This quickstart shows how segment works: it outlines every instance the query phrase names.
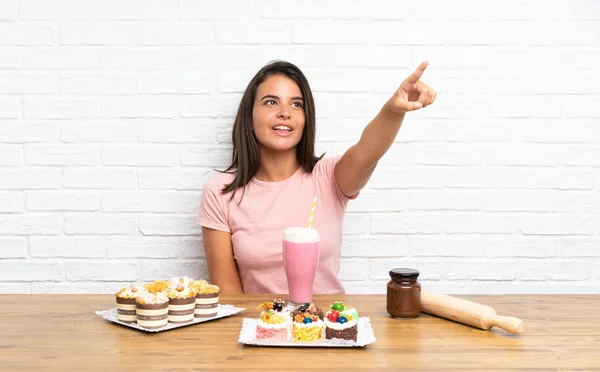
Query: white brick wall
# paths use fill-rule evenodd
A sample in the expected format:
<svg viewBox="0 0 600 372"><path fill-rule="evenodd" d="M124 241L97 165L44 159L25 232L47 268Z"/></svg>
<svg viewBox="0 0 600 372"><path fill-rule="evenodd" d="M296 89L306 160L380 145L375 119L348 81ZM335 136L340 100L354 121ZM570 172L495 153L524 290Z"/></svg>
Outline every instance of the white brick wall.
<svg viewBox="0 0 600 372"><path fill-rule="evenodd" d="M339 276L350 293L383 293L391 267L412 267L421 271L423 286L449 293L600 293L600 2L592 0L480 1L413 0L401 3L391 0L280 0L258 1L153 0L135 3L115 0L6 0L0 2L0 293L63 293L112 292L127 282L182 275L207 277L200 227L195 223L204 181L230 160L231 125L240 96L255 71L272 59L287 59L303 68L314 90L317 103L317 150L338 154L358 140L362 130L404 78L423 58L431 61L424 79L439 92L436 105L408 115L400 134L360 196L348 206Z"/></svg>

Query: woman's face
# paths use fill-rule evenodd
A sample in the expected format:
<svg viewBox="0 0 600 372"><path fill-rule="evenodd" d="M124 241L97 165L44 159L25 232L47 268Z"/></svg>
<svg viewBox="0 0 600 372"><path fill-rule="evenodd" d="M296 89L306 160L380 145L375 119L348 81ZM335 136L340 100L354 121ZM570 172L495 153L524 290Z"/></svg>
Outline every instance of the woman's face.
<svg viewBox="0 0 600 372"><path fill-rule="evenodd" d="M254 133L260 146L265 149L279 151L287 151L295 148L301 139L305 123L304 104L303 98L299 87L293 80L283 75L273 75L258 86L253 107L252 117Z"/></svg>

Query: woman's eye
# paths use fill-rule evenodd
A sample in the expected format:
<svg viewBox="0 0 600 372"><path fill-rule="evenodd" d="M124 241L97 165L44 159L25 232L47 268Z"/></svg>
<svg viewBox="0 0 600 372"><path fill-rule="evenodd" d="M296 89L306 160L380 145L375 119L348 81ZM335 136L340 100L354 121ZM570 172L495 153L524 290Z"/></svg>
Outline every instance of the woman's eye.
<svg viewBox="0 0 600 372"><path fill-rule="evenodd" d="M271 99L264 102L266 103L264 104L269 105L274 105L277 103L273 100Z"/></svg>
<svg viewBox="0 0 600 372"><path fill-rule="evenodd" d="M292 105L296 107L302 108L303 106L304 105L300 102L293 102Z"/></svg>

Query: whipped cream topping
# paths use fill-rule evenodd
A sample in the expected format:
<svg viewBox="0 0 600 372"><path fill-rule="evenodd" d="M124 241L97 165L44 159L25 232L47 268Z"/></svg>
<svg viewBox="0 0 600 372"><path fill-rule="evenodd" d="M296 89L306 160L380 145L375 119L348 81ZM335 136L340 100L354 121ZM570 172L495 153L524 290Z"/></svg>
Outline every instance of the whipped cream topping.
<svg viewBox="0 0 600 372"><path fill-rule="evenodd" d="M279 329L286 328L288 327L290 323L289 320L281 323L267 323L263 321L260 319L258 319L257 322L258 325L263 328L272 329Z"/></svg>
<svg viewBox="0 0 600 372"><path fill-rule="evenodd" d="M181 277L177 278L172 278L170 282L169 283L169 289L175 289L180 286L186 287L190 287L190 286L193 281L193 280L186 276Z"/></svg>
<svg viewBox="0 0 600 372"><path fill-rule="evenodd" d="M356 325L357 323L355 319L353 319L344 323L332 322L327 319L325 319L325 325L329 328L337 330L341 330L345 329L350 328Z"/></svg>
<svg viewBox="0 0 600 372"><path fill-rule="evenodd" d="M127 299L135 298L137 297L140 291L139 287L135 285L131 285L121 289L120 291L116 293L116 296L120 298L129 298Z"/></svg>
<svg viewBox="0 0 600 372"><path fill-rule="evenodd" d="M285 309L280 312L279 312L272 310L265 310L261 312L261 316L262 318L265 314L269 314L269 317L275 319L280 322L276 323L279 324L282 322L286 322L287 323L291 319L290 315L290 311L286 309ZM271 322L273 323L264 323L267 324L275 324L275 322ZM260 317L258 319L262 321Z"/></svg>
<svg viewBox="0 0 600 372"><path fill-rule="evenodd" d="M183 299L187 298L194 297L196 296L196 292L190 287L185 287L179 286L181 287L174 288L170 288L167 293L168 297L171 298Z"/></svg>
<svg viewBox="0 0 600 372"><path fill-rule="evenodd" d="M139 303L146 304L159 304L167 302L169 300L167 295L166 292L151 293L146 290L141 290L138 295L137 299Z"/></svg>

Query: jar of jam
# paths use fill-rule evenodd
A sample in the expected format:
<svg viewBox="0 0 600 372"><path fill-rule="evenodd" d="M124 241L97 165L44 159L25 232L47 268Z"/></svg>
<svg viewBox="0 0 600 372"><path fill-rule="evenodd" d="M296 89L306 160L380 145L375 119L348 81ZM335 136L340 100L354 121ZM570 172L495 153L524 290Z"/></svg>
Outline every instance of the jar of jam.
<svg viewBox="0 0 600 372"><path fill-rule="evenodd" d="M392 317L405 318L413 318L418 316L421 309L421 286L417 279L420 273L416 270L407 268L396 268L389 271L391 279L387 284L387 311Z"/></svg>

